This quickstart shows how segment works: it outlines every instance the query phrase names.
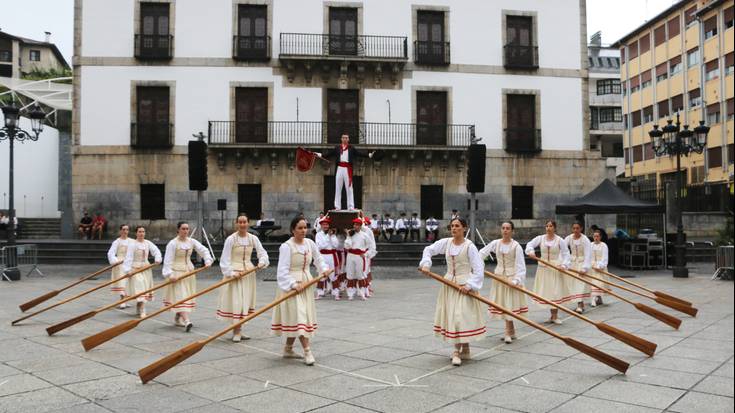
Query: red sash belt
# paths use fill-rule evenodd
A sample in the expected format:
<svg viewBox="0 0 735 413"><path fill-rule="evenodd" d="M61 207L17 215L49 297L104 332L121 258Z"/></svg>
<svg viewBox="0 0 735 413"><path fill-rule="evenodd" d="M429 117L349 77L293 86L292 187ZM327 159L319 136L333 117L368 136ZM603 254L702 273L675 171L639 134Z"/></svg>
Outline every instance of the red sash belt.
<svg viewBox="0 0 735 413"><path fill-rule="evenodd" d="M365 254L368 250L353 249L349 249L346 251L350 254L352 254L357 255L361 257L363 265L363 273L366 269L366 261Z"/></svg>
<svg viewBox="0 0 735 413"><path fill-rule="evenodd" d="M338 167L344 167L348 169L349 186L352 186L353 176L353 167L352 163L346 162L338 162Z"/></svg>
<svg viewBox="0 0 735 413"><path fill-rule="evenodd" d="M319 251L322 254L327 254L332 255L335 267L335 270L340 266L341 262L340 263L340 258L338 252L338 250L334 249L323 249Z"/></svg>

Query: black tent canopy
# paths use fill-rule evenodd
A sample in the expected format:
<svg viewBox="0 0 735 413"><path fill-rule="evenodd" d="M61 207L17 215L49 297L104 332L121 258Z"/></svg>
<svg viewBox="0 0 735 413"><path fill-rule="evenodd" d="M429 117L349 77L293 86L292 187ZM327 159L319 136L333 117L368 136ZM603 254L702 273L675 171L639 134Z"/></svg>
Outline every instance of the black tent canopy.
<svg viewBox="0 0 735 413"><path fill-rule="evenodd" d="M561 204L556 206L556 214L645 214L649 213L654 214L663 214L665 211L665 207L656 203L640 200L632 197L627 194L608 179L605 179L593 190L587 194L567 204Z"/></svg>

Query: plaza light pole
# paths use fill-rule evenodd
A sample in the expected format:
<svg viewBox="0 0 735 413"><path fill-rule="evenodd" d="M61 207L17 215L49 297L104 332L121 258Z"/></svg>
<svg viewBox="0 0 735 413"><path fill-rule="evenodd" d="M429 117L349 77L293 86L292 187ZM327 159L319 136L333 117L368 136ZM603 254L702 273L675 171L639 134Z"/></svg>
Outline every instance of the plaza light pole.
<svg viewBox="0 0 735 413"><path fill-rule="evenodd" d="M676 157L676 169L677 231L675 249L675 263L672 269L673 277L680 278L688 278L688 270L686 266L686 246L684 242L684 237L682 217L683 209L682 194L681 159L682 155L688 156L690 152L702 153L706 146L707 135L710 129L702 120L693 130L689 130L689 125L681 125L678 112L677 111L676 124L670 118L661 130L658 125L654 125L653 129L648 133L656 156L668 155Z"/></svg>
<svg viewBox="0 0 735 413"><path fill-rule="evenodd" d="M14 206L14 141L23 142L27 140L37 141L43 129L43 122L45 115L37 103L27 112L31 122L32 134L20 128L20 109L15 103L15 99L12 99L10 103L2 107L2 111L4 116L4 126L0 130L0 141L9 140L9 186L8 193L9 197L8 212L9 222L7 228L8 233L7 246L13 247L16 243L16 236L15 232L16 228L15 222L16 216ZM9 250L7 268L4 275L11 279L19 279L19 271L17 268L17 257L15 249L13 248Z"/></svg>

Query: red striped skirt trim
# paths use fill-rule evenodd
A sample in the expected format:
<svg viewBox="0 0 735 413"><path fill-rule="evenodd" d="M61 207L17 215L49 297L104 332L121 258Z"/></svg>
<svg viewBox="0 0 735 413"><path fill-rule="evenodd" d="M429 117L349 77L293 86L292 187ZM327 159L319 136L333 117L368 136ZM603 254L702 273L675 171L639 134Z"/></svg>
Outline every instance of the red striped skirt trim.
<svg viewBox="0 0 735 413"><path fill-rule="evenodd" d="M224 318L236 319L240 319L244 318L248 315L252 314L255 312L254 308L250 308L247 314L239 313L235 313L227 312L219 310L216 311L217 316Z"/></svg>
<svg viewBox="0 0 735 413"><path fill-rule="evenodd" d="M585 293L581 294L577 294L569 296L569 300L583 298L588 298L590 297L590 293Z"/></svg>
<svg viewBox="0 0 735 413"><path fill-rule="evenodd" d="M115 292L125 292L126 290L125 288L121 287L112 287L110 290L110 291Z"/></svg>
<svg viewBox="0 0 735 413"><path fill-rule="evenodd" d="M272 324L271 329L274 331L293 332L302 330L306 332L312 332L318 329L318 324L309 325L305 324L298 324L294 326L287 326L280 324Z"/></svg>
<svg viewBox="0 0 735 413"><path fill-rule="evenodd" d="M557 300L547 300L555 304L562 304L571 300L573 296L567 296ZM539 304L548 305L546 301L539 300L534 297L532 297L533 300Z"/></svg>
<svg viewBox="0 0 735 413"><path fill-rule="evenodd" d="M466 331L451 332L444 329L439 326L434 326L434 332L442 335L448 338L456 338L469 337L484 334L486 333L486 327L482 327L478 329Z"/></svg>
<svg viewBox="0 0 735 413"><path fill-rule="evenodd" d="M172 307L173 308L194 308L196 307L196 303L182 303ZM163 303L164 306L168 306L172 304L174 304L164 300Z"/></svg>
<svg viewBox="0 0 735 413"><path fill-rule="evenodd" d="M527 305L526 307L522 307L518 309L514 309L510 311L514 314L518 314L527 313L529 309L528 309ZM489 307L489 310L490 314L497 314L499 315L506 314L492 307Z"/></svg>
<svg viewBox="0 0 735 413"><path fill-rule="evenodd" d="M595 287L591 288L591 292L602 293L607 293L607 291L599 288L593 288Z"/></svg>

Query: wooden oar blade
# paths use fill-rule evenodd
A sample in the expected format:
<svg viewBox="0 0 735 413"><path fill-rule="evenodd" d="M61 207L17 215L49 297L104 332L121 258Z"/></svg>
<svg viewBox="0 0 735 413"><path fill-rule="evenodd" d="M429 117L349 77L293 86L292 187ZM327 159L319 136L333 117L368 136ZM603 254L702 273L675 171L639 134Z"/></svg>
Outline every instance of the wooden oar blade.
<svg viewBox="0 0 735 413"><path fill-rule="evenodd" d="M654 355L658 344L649 341L617 328L601 322L600 322L595 325L602 332L642 352L650 357Z"/></svg>
<svg viewBox="0 0 735 413"><path fill-rule="evenodd" d="M134 319L117 325L94 335L88 337L82 340L82 344L85 350L88 351L120 335L136 327L140 321L139 319Z"/></svg>
<svg viewBox="0 0 735 413"><path fill-rule="evenodd" d="M675 329L678 329L682 322L682 320L678 318L641 303L634 303L634 306L639 310L649 315L670 326Z"/></svg>
<svg viewBox="0 0 735 413"><path fill-rule="evenodd" d="M41 303L46 301L58 295L60 291L55 290L41 296L20 305L18 306L22 312L28 311L27 310L36 306Z"/></svg>
<svg viewBox="0 0 735 413"><path fill-rule="evenodd" d="M683 304L683 305L692 306L692 303L667 294L659 291L654 291L653 294L658 297Z"/></svg>
<svg viewBox="0 0 735 413"><path fill-rule="evenodd" d="M89 312L81 315L53 325L47 328L46 330L49 336L74 325L78 323L93 317L97 314L94 310Z"/></svg>
<svg viewBox="0 0 735 413"><path fill-rule="evenodd" d="M138 373L143 385L157 377L198 352L204 347L205 343L202 341L198 341L190 344L153 363L139 370Z"/></svg>
<svg viewBox="0 0 735 413"><path fill-rule="evenodd" d="M673 309L680 312L684 313L693 317L697 317L696 316L699 310L693 307L666 299L661 298L657 297L654 297L654 300L658 303Z"/></svg>
<svg viewBox="0 0 735 413"><path fill-rule="evenodd" d="M625 374L629 367L629 363L615 357L595 348L569 337L563 337L564 342L571 347L599 361L624 374Z"/></svg>

